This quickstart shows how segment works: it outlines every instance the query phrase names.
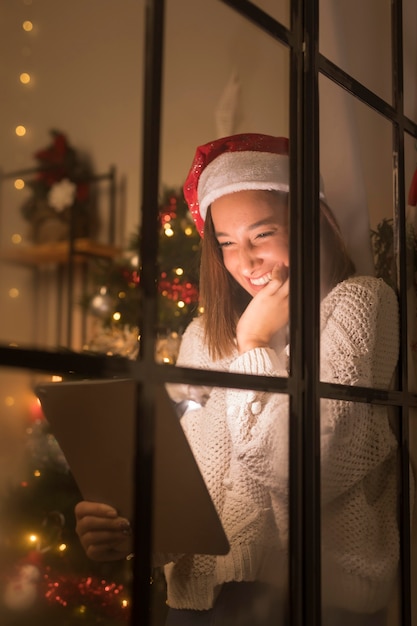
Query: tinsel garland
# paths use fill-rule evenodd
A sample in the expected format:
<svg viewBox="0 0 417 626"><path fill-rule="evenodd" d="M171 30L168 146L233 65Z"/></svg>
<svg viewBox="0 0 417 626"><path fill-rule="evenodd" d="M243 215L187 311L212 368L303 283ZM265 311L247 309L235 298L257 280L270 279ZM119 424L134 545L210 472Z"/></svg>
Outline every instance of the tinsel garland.
<svg viewBox="0 0 417 626"><path fill-rule="evenodd" d="M119 621L128 622L130 615L130 609L129 594L122 584L91 576L81 577L74 575L56 575L48 566L44 574L40 592L50 606L58 605L62 607L83 613L87 610L97 616L102 615Z"/></svg>

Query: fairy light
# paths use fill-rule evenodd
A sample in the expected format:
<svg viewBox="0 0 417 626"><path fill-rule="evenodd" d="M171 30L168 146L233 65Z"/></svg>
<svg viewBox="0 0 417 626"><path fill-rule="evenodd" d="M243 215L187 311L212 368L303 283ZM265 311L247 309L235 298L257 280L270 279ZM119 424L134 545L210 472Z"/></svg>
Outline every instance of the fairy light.
<svg viewBox="0 0 417 626"><path fill-rule="evenodd" d="M193 233L193 229L189 226L184 229L184 232L186 236L191 236Z"/></svg>
<svg viewBox="0 0 417 626"><path fill-rule="evenodd" d="M18 288L14 287L10 289L9 290L8 294L10 298L15 299L19 297L20 293Z"/></svg>
<svg viewBox="0 0 417 626"><path fill-rule="evenodd" d="M164 233L167 237L171 237L174 235L174 231L173 230L170 222L168 222L164 224Z"/></svg>
<svg viewBox="0 0 417 626"><path fill-rule="evenodd" d="M33 474L35 478L36 477L40 477L41 476L41 472L38 470L34 470Z"/></svg>
<svg viewBox="0 0 417 626"><path fill-rule="evenodd" d="M62 377L58 375L53 375L51 379L52 382L60 382L62 381Z"/></svg>
<svg viewBox="0 0 417 626"><path fill-rule="evenodd" d="M21 125L18 125L15 130L16 135L20 137L23 137L26 133L27 132L25 126Z"/></svg>
<svg viewBox="0 0 417 626"><path fill-rule="evenodd" d="M175 271L176 275L180 276L184 274L184 272L183 268L177 268Z"/></svg>
<svg viewBox="0 0 417 626"><path fill-rule="evenodd" d="M181 309L185 307L185 305L184 301L180 300L177 303L177 307Z"/></svg>
<svg viewBox="0 0 417 626"><path fill-rule="evenodd" d="M30 32L33 30L33 23L29 20L25 20L22 24L23 31Z"/></svg>
<svg viewBox="0 0 417 626"><path fill-rule="evenodd" d="M112 317L114 321L120 321L121 317L121 313L119 312L115 312Z"/></svg>
<svg viewBox="0 0 417 626"><path fill-rule="evenodd" d="M19 178L14 181L14 186L16 190L21 190L25 187L25 183L23 179Z"/></svg>
<svg viewBox="0 0 417 626"><path fill-rule="evenodd" d="M63 543L58 546L58 551L61 552L65 552L67 549L67 545L64 543Z"/></svg>
<svg viewBox="0 0 417 626"><path fill-rule="evenodd" d="M22 72L19 77L20 82L25 85L30 83L31 79L31 78L30 74L26 72Z"/></svg>
<svg viewBox="0 0 417 626"><path fill-rule="evenodd" d="M11 237L11 242L15 245L19 245L22 241L22 236L18 233L14 233Z"/></svg>
<svg viewBox="0 0 417 626"><path fill-rule="evenodd" d="M29 543L33 544L37 542L38 540L38 536L35 534L30 534L28 538Z"/></svg>

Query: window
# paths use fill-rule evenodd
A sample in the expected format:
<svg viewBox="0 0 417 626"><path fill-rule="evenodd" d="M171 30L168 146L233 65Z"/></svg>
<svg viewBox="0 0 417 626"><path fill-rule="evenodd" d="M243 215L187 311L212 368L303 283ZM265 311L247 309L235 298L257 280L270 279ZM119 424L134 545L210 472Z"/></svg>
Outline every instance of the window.
<svg viewBox="0 0 417 626"><path fill-rule="evenodd" d="M337 460L320 457L320 432L329 411L351 408L359 425L369 411L374 417L374 437L382 436L379 427L389 414L389 436L399 444L398 484L394 486L400 531L400 572L388 605L388 625L417 625L417 613L410 596L417 574L415 517L411 518L414 494L415 440L417 398L416 387L416 223L417 187L415 176L417 135L416 50L414 31L416 9L411 0L355 2L332 0L308 1L178 0L174 3L148 0L142 8L145 19L144 64L135 69L135 79L144 70L141 189L141 272L140 346L137 360L84 352L81 345L69 350L57 350L53 343L36 341L37 320L30 327L24 315L36 293L29 292L27 303L8 314L26 326L22 343L12 346L13 336L4 333L0 354L3 377L10 389L33 386L33 381L46 374L98 379L131 378L138 382L137 408L135 508L139 532L135 535L132 590L133 608L131 622L158 626L163 617L164 582L157 577L149 586L152 532L153 418L159 385L193 385L197 390L208 386L219 390L269 392L280 402L289 425L289 506L284 515L289 529L289 563L285 565L289 622L292 626L330 624L333 617L326 610L328 597L339 593L337 568L326 560L332 544L332 509L326 506L325 495L332 487L332 470ZM262 132L290 137L290 307L288 376L265 377L161 364L156 357L158 306L158 207L161 185L182 183L197 144L234 132ZM330 382L325 373L320 328L322 308L321 279L328 268L322 248L323 231L320 221L321 190L337 218L358 274L377 274L397 292L399 307L399 360L391 385L373 377L358 384ZM25 265L12 270L32 290L32 275ZM136 23L128 21L129 9L124 4L123 24L142 29L142 13ZM3 290L12 284L4 264L0 276ZM122 92L127 102L130 96L141 109L141 95ZM354 443L355 432L346 434L346 453ZM114 32L108 22L103 51ZM11 475L19 475L9 458L6 464ZM2 213L4 222L5 189L3 183Z"/></svg>

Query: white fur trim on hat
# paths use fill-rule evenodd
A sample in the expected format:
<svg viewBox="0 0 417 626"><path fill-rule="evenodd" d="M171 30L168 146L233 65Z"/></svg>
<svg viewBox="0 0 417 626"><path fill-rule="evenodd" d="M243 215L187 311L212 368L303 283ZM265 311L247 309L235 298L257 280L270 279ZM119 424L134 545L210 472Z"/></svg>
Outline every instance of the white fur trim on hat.
<svg viewBox="0 0 417 626"><path fill-rule="evenodd" d="M202 171L198 184L198 197L201 217L205 219L208 206L215 200L227 194L244 190L264 190L289 191L289 159L287 155L255 151L225 152L215 159Z"/></svg>

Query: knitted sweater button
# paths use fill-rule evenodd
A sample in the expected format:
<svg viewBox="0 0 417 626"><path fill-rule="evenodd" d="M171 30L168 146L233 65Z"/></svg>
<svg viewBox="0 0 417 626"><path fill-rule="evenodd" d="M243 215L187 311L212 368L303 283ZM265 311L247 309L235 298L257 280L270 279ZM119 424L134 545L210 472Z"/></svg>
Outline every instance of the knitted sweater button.
<svg viewBox="0 0 417 626"><path fill-rule="evenodd" d="M223 483L223 484L228 490L232 489L233 485L233 481L229 478L224 478Z"/></svg>
<svg viewBox="0 0 417 626"><path fill-rule="evenodd" d="M256 401L251 404L251 411L253 415L258 415L262 410L262 406L260 401Z"/></svg>
<svg viewBox="0 0 417 626"><path fill-rule="evenodd" d="M256 392L254 391L249 391L247 397L247 401L248 403L253 402L256 398Z"/></svg>

